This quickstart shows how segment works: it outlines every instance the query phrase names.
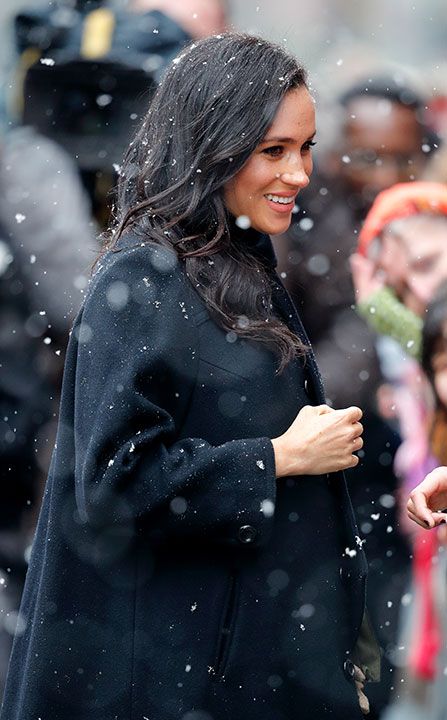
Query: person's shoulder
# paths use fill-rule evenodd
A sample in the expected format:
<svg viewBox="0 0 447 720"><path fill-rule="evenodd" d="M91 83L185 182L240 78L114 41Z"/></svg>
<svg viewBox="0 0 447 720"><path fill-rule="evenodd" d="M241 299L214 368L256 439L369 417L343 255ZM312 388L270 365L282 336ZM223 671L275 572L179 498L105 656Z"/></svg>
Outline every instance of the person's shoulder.
<svg viewBox="0 0 447 720"><path fill-rule="evenodd" d="M112 310L115 318L130 311L130 307L137 306L141 317L156 319L150 308L157 310L157 316L165 317L166 312L182 320L194 318L199 310L200 303L187 276L184 262L180 260L174 250L168 247L148 241L142 242L140 238L128 233L113 249L109 249L98 259L91 278L84 302L84 311L96 313L98 308L108 308Z"/></svg>
<svg viewBox="0 0 447 720"><path fill-rule="evenodd" d="M179 259L174 249L155 242L150 239L144 240L131 233L125 233L113 247L105 251L97 260L92 275L92 284L95 285L105 277L109 279L113 275L122 275L124 279L134 280L145 276L155 282L162 280L166 286L170 280L183 280L185 274L184 265Z"/></svg>

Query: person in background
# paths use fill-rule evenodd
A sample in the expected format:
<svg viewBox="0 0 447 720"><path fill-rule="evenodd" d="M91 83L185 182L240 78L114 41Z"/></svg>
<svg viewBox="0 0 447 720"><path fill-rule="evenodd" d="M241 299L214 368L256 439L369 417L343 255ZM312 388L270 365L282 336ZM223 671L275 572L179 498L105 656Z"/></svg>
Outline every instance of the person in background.
<svg viewBox="0 0 447 720"><path fill-rule="evenodd" d="M377 333L393 337L409 355L420 361L423 319L427 306L441 282L447 278L447 184L422 181L398 184L380 193L368 214L359 236L358 250L350 259L358 311Z"/></svg>
<svg viewBox="0 0 447 720"><path fill-rule="evenodd" d="M156 11L162 12L176 22L193 39L198 39L223 32L227 29L228 19L228 4L226 0L128 0L126 7L129 11L141 13Z"/></svg>
<svg viewBox="0 0 447 720"><path fill-rule="evenodd" d="M359 311L377 332L393 337L409 355L419 361L434 390L435 409L420 371L402 377L396 396L405 442L399 450L398 463L402 481L401 496L406 498L411 489L433 468L446 461L446 410L440 377L434 371L442 368L442 341L445 324L445 291L430 305L438 285L447 278L447 186L438 183L417 182L399 184L379 194L367 217L359 237L359 251L352 259L353 276L357 291ZM445 714L445 695L442 691L444 676L439 674L444 630L438 612L439 598L444 596L445 565L437 534L427 537L408 528L413 548L412 575L413 610L401 643L407 650L406 669L408 676L405 690L386 716L387 720L402 717L408 711L408 703L426 717L437 718Z"/></svg>
<svg viewBox="0 0 447 720"><path fill-rule="evenodd" d="M408 356L420 362L421 352L421 332L425 310L437 287L447 276L447 185L422 181L397 185L379 194L366 219L359 238L359 251L351 257L351 266L356 290L358 311L374 330L397 341ZM411 467L422 461L426 454L426 433L420 430L430 413L430 402L427 397L426 385L416 364L403 360L398 392L400 412L400 426L404 441L399 450L396 466L400 475L412 474Z"/></svg>
<svg viewBox="0 0 447 720"><path fill-rule="evenodd" d="M58 434L22 601L23 632L14 642L1 720L27 720L41 715L66 720L135 716L158 720L296 718L352 720L369 710L362 682L378 678L378 654L365 617L365 560L342 471L357 464L362 442L361 410L357 407L334 410L326 406L320 377L305 331L275 271L275 260L269 236L287 230L297 194L310 182L316 115L302 66L280 47L256 37L228 33L192 43L163 78L122 164L115 216L74 327L67 352Z"/></svg>
<svg viewBox="0 0 447 720"><path fill-rule="evenodd" d="M2 691L14 633L20 631L18 611L27 564L27 559L55 435L54 416L57 409L65 349L71 325L80 305L90 269L98 247L88 199L83 189L75 163L60 146L29 128L12 129L1 137L0 146L0 476L0 575L2 579L0 602L0 695Z"/></svg>
<svg viewBox="0 0 447 720"><path fill-rule="evenodd" d="M416 703L421 717L436 719L445 715L447 706L447 695L445 689L445 677L447 625L445 618L447 589L446 584L446 548L447 536L444 526L447 508L445 486L447 455L447 385L446 380L447 358L447 282L443 281L427 307L422 330L421 359L423 369L432 389L434 402L431 424L428 428L429 450L426 464L421 470L417 485L409 493L407 508L409 518L425 529L431 528L432 532L427 534L422 530L415 531L415 574L419 592L419 613L414 624L410 649L409 666L412 677L425 685L422 700L420 689Z"/></svg>
<svg viewBox="0 0 447 720"><path fill-rule="evenodd" d="M356 291L358 311L377 333L393 338L410 357L420 362L422 357L422 329L427 307L437 288L447 277L447 186L442 183L422 182L399 184L379 194L367 217L359 237L359 251L350 258ZM401 417L401 426L405 440L399 451L400 474L412 474L411 467L420 463L427 454L425 426L431 412L431 406L423 379L417 369L417 364L413 362L412 382L408 386L408 378L403 382L407 398L413 400L413 409L409 411L407 402Z"/></svg>

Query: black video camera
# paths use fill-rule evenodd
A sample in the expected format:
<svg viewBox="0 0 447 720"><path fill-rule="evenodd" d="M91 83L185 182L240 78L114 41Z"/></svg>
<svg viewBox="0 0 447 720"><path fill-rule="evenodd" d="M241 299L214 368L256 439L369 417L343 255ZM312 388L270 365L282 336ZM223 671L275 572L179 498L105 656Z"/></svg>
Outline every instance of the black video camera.
<svg viewBox="0 0 447 720"><path fill-rule="evenodd" d="M154 11L144 13L114 12L105 3L86 1L73 7L62 3L52 9L22 12L15 17L15 36L24 71L23 104L22 121L58 142L74 157L81 170L90 171L112 168L113 164L120 162L129 142L134 127L147 108L150 97L165 68L191 38L176 22L160 12Z"/></svg>

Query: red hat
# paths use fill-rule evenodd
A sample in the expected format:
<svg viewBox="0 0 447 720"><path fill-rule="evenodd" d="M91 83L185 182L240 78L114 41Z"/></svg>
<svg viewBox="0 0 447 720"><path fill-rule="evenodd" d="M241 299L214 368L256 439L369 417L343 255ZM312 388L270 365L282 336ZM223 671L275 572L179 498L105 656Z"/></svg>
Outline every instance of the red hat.
<svg viewBox="0 0 447 720"><path fill-rule="evenodd" d="M360 254L366 255L370 244L373 239L379 237L385 226L394 220L422 213L447 215L447 184L420 181L397 184L378 194L365 220L359 235L358 250Z"/></svg>

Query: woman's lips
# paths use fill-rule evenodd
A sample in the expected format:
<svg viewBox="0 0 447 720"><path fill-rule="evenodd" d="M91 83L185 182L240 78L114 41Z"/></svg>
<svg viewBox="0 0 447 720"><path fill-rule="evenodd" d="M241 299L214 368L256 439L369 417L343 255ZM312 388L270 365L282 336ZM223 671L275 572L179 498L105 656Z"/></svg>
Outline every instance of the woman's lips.
<svg viewBox="0 0 447 720"><path fill-rule="evenodd" d="M271 200L266 196L264 196L270 208L276 212L281 214L285 213L289 213L293 210L295 203L295 196L291 201L287 203L281 203Z"/></svg>

